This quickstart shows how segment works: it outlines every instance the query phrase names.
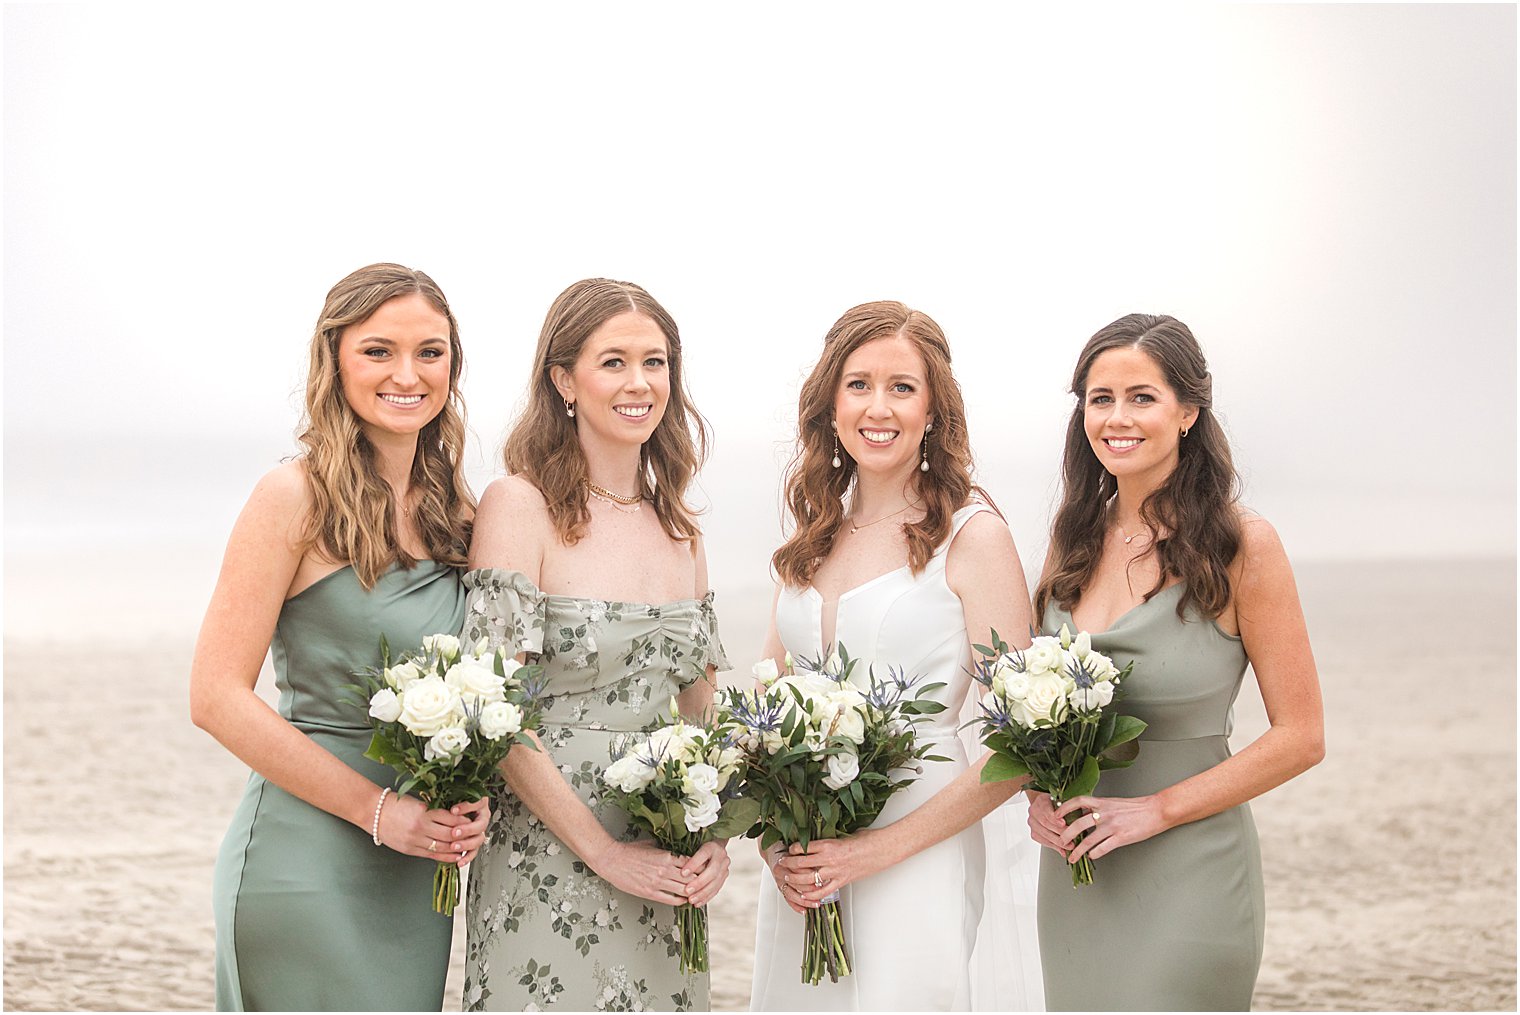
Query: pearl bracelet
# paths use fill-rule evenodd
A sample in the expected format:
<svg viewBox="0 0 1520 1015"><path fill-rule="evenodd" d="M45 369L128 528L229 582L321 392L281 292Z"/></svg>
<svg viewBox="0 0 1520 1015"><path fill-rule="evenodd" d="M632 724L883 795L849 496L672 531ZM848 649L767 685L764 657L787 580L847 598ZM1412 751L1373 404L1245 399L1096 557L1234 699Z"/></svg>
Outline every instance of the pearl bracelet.
<svg viewBox="0 0 1520 1015"><path fill-rule="evenodd" d="M392 793L391 787L385 787L382 790L375 809L372 825L372 840L376 846L382 845L378 832L381 813L384 804L388 795Z"/></svg>

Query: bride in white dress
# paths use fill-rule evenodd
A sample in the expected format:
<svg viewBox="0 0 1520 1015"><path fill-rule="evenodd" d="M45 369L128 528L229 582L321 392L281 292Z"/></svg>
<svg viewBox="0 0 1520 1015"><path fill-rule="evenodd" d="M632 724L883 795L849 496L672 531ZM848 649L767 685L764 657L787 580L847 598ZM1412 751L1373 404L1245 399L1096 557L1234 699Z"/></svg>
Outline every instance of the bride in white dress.
<svg viewBox="0 0 1520 1015"><path fill-rule="evenodd" d="M774 847L764 856L772 874L760 886L752 1010L1040 1010L1042 1005L1028 875L1010 869L1009 843L1024 843L1022 814L996 814L983 833L982 817L1023 806L1009 800L1017 783L979 784L980 757L955 730L974 705L970 646L995 629L1012 644L1028 644L1029 600L1021 565L1008 526L973 482L964 411L943 333L930 318L897 302L876 302L850 309L827 334L822 357L801 390L798 449L785 490L796 531L772 558L780 581L764 654L816 657L838 642L860 661L853 679L868 682L867 663L947 684L934 695L948 707L918 729L948 761L926 763L918 780L892 798L871 828L840 840L814 842L806 855ZM810 987L800 977L805 908L840 889L845 930L853 961L853 975ZM1016 878L1030 897L1014 892Z"/></svg>

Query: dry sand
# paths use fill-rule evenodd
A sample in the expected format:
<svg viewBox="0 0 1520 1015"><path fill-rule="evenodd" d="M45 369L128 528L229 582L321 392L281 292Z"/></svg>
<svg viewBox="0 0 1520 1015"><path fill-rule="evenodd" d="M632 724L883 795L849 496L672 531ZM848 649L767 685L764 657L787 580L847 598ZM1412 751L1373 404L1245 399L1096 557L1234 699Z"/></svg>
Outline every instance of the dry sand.
<svg viewBox="0 0 1520 1015"><path fill-rule="evenodd" d="M1269 906L1266 952L1254 1006L1267 1010L1514 1009L1516 1005L1516 696L1515 563L1488 562L1314 564L1298 571L1325 692L1329 754L1321 767L1256 801ZM210 878L214 857L247 771L187 718L186 685L193 629L155 645L113 629L110 601L126 591L88 587L94 575L78 576L58 610L76 617L88 634L70 639L7 629L4 652L4 1005L10 1009L206 1010L213 1002ZM712 906L713 1008L732 1011L747 1006L758 864L749 843L738 843L730 885ZM736 662L757 649L767 592L720 600L727 644ZM1237 749L1265 727L1253 684L1238 708ZM460 1003L458 948L446 1006Z"/></svg>

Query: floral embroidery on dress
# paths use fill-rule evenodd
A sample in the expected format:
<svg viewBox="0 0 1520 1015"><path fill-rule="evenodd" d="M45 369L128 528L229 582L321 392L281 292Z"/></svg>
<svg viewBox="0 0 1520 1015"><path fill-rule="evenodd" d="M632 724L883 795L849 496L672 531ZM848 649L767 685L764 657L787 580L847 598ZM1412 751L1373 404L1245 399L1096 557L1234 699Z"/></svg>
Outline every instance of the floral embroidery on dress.
<svg viewBox="0 0 1520 1015"><path fill-rule="evenodd" d="M620 892L594 873L512 794L503 792L495 800L486 844L471 869L468 894L465 1006L468 1010L696 1010L708 1007L708 976L680 974L673 910ZM543 593L521 572L487 569L465 574L468 610L463 637L539 654L550 694L540 738L563 778L617 840L631 841L639 835L619 809L603 805L599 790L614 738L645 727L666 707L670 697L704 675L708 666L730 668L717 631L712 595L660 605L585 599Z"/></svg>

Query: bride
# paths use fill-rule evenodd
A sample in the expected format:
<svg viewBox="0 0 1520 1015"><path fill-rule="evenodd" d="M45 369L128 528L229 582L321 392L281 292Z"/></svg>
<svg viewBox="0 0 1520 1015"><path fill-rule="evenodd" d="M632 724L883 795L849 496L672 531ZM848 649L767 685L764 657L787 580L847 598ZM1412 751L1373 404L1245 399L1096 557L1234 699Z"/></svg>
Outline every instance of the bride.
<svg viewBox="0 0 1520 1015"><path fill-rule="evenodd" d="M774 884L761 884L752 1010L964 1010L973 1006L972 963L983 906L986 854L980 820L1009 799L1018 781L983 785L956 730L969 695L971 643L985 641L991 628L1014 644L1027 644L1031 612L1023 571L1009 529L987 496L973 484L964 409L943 333L932 319L897 302L874 302L852 308L832 328L800 395L798 448L784 490L796 531L772 558L779 582L764 653L767 657L816 657L837 643L881 673L888 664L945 686L934 694L948 708L918 729L948 761L926 762L918 781L892 798L871 828L838 840L813 842L807 854L774 846L764 855ZM839 889L854 974L815 986L800 983L804 913ZM1000 1006L1026 1007L1022 986L1015 982ZM1025 967L1018 955L1004 952L995 959L1004 969ZM869 680L863 664L854 679Z"/></svg>

